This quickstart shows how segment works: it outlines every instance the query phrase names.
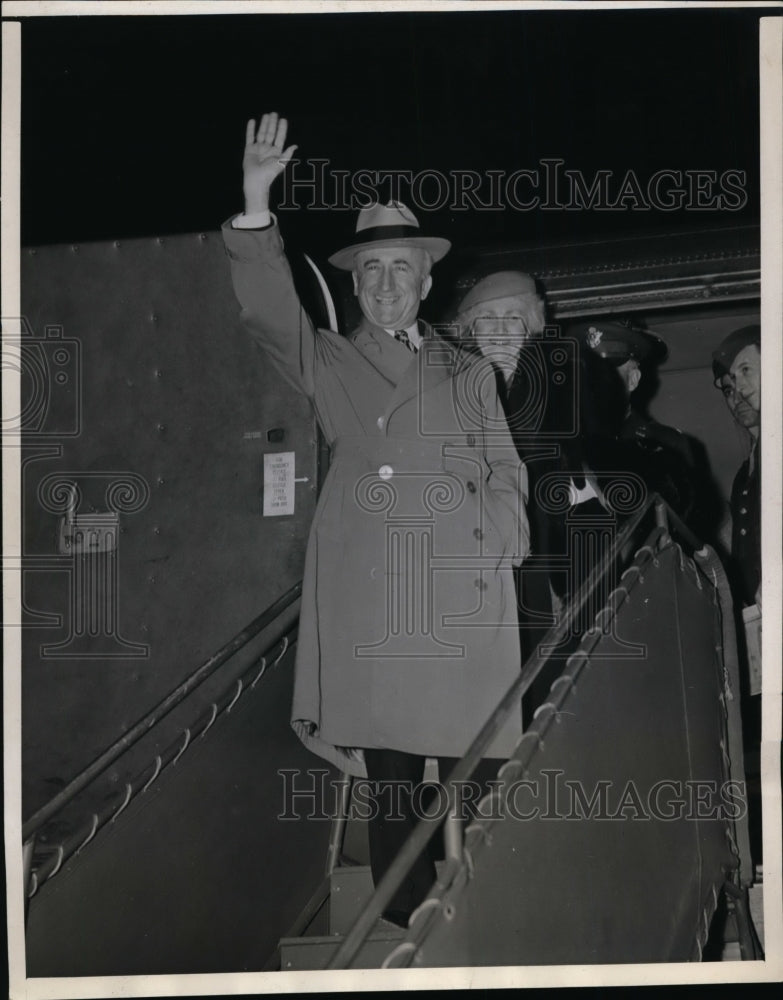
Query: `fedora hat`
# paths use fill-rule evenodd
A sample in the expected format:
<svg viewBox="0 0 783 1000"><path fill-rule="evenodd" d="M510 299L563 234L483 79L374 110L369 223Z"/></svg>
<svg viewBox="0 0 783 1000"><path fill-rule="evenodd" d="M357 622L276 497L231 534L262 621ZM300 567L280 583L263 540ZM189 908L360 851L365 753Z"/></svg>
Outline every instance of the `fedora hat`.
<svg viewBox="0 0 783 1000"><path fill-rule="evenodd" d="M348 245L329 257L329 262L339 269L352 270L355 254L361 250L373 247L417 247L428 251L434 263L439 260L450 250L451 242L443 238L422 236L417 218L403 203L391 201L386 206L376 203L360 210L357 220L355 239Z"/></svg>

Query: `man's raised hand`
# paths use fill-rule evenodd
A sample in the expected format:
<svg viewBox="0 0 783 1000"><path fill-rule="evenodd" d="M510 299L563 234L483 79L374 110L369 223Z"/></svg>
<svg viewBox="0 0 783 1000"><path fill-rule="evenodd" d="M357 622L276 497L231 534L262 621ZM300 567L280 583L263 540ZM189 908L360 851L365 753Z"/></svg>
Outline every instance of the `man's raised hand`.
<svg viewBox="0 0 783 1000"><path fill-rule="evenodd" d="M284 148L288 124L286 119L280 118L275 112L264 114L256 132L256 123L254 119L248 121L246 129L246 142L243 162L245 206L246 214L264 211L269 209L269 191L274 180L284 169L297 147L294 145Z"/></svg>

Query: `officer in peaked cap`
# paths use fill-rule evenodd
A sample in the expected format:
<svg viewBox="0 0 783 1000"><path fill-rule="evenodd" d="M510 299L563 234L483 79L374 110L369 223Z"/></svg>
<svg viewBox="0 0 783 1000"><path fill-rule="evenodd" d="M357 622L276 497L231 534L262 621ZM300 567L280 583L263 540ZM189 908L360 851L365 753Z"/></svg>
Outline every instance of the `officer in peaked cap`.
<svg viewBox="0 0 783 1000"><path fill-rule="evenodd" d="M610 450L613 462L624 461L629 471L638 473L651 491L658 492L683 519L687 519L694 507L693 474L694 459L688 440L679 430L660 423L634 409L631 402L632 396L642 381L646 369L663 361L669 352L665 341L653 333L620 319L599 317L575 323L567 331L586 349L615 369L625 397L625 414L616 436L619 449Z"/></svg>

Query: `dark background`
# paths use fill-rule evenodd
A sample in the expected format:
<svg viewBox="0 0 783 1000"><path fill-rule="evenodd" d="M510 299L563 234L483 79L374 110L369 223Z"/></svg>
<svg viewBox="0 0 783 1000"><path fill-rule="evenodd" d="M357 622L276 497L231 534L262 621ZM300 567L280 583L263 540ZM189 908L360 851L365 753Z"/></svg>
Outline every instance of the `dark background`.
<svg viewBox="0 0 783 1000"><path fill-rule="evenodd" d="M156 17L30 18L23 21L22 242L29 245L211 230L242 207L241 162L245 120L271 108L290 118L289 141L299 143L299 156L328 158L332 169L496 169L537 168L542 157L559 157L589 180L597 168L614 171L616 183L631 168L644 185L655 170L746 170L748 203L740 212L581 211L419 212L423 226L461 245L522 244L621 233L755 222L758 217L758 9L721 10L490 12ZM352 231L353 213L285 211L286 236L323 255Z"/></svg>
<svg viewBox="0 0 783 1000"><path fill-rule="evenodd" d="M33 245L211 230L241 207L241 159L245 120L273 107L288 116L301 155L328 158L336 169L534 169L542 157L557 156L589 177L596 169L633 170L643 180L659 169L746 170L749 202L740 213L581 212L419 213L425 227L460 243L519 243L755 222L758 218L758 16L775 10L499 12L429 14L54 18L23 20L22 242ZM353 217L347 213L286 212L286 235L324 255L351 232Z"/></svg>

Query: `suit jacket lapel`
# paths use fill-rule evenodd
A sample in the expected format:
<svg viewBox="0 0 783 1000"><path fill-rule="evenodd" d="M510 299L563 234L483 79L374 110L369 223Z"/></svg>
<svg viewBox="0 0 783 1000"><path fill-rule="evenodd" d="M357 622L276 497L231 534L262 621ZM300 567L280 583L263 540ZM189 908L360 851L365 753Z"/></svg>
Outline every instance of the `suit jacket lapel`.
<svg viewBox="0 0 783 1000"><path fill-rule="evenodd" d="M387 417L396 409L421 392L427 392L443 381L452 378L465 360L459 346L435 334L430 326L419 319L419 329L423 337L420 349L414 359L405 370L397 384L387 409Z"/></svg>
<svg viewBox="0 0 783 1000"><path fill-rule="evenodd" d="M410 351L391 336L384 329L376 327L364 319L351 338L353 344L366 360L386 379L394 386L398 385L408 369L413 367Z"/></svg>

